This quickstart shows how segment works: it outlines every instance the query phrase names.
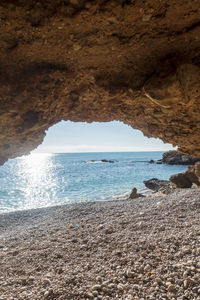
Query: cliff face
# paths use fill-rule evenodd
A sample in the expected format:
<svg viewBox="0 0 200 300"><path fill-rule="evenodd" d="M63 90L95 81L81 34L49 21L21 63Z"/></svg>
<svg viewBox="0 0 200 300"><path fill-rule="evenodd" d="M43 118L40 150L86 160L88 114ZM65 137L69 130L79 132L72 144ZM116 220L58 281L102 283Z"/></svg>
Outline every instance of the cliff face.
<svg viewBox="0 0 200 300"><path fill-rule="evenodd" d="M200 157L200 106L200 14L199 1L135 0L96 0L92 1L78 0L50 0L46 1L14 0L1 0L0 5L0 162L3 163L6 159L27 153L41 143L45 135L45 130L60 120L83 121L89 122L119 120L142 131L147 137L158 137L165 141L179 146L180 151Z"/></svg>

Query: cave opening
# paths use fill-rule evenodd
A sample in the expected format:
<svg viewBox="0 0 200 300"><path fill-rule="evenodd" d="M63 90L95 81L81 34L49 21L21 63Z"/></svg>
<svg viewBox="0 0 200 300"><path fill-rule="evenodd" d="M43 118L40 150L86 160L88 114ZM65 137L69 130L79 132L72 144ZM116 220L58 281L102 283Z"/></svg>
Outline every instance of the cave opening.
<svg viewBox="0 0 200 300"><path fill-rule="evenodd" d="M146 190L143 181L155 177L162 179L167 179L171 174L184 170L184 166L168 166L161 164L159 165L155 162L162 157L162 153L172 148L170 144L164 144L161 140L145 138L139 130L134 130L129 126L117 121L105 123L82 123L66 122L62 121L49 129L43 142L40 146L29 155L10 160L0 168L0 175L2 179L0 183L0 211L4 212L8 211L30 209L64 204L76 202L90 202L102 200L118 199L123 199L127 197L134 186L141 191ZM155 163L149 163L152 159Z"/></svg>
<svg viewBox="0 0 200 300"><path fill-rule="evenodd" d="M157 151L167 151L173 149L172 145L170 144L163 143L163 141L157 138L146 138L141 131L134 129L120 121L102 122L95 122L91 123L81 122L61 121L48 129L46 136L42 144L37 148L36 152L58 153L83 152L114 152Z"/></svg>

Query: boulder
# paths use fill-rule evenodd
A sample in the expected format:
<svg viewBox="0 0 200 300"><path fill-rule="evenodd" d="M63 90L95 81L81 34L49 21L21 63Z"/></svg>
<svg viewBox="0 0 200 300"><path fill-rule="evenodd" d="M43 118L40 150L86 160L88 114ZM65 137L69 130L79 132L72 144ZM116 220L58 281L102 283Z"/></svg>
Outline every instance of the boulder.
<svg viewBox="0 0 200 300"><path fill-rule="evenodd" d="M193 165L197 162L200 161L200 157L194 157L180 153L174 150L173 150L163 153L162 159L162 163L173 165Z"/></svg>
<svg viewBox="0 0 200 300"><path fill-rule="evenodd" d="M170 185L170 181L166 180L160 180L156 178L152 178L152 179L145 181L143 181L146 187L156 192L159 190L160 190L160 188L164 187L168 187Z"/></svg>
<svg viewBox="0 0 200 300"><path fill-rule="evenodd" d="M196 186L200 186L200 162L198 162L193 166L189 166L187 171L182 173L175 174L170 177L170 181L178 188L191 188L194 183Z"/></svg>
<svg viewBox="0 0 200 300"><path fill-rule="evenodd" d="M131 199L139 198L140 197L145 197L145 196L139 193L137 193L137 189L134 187L131 192L131 193L129 197Z"/></svg>
<svg viewBox="0 0 200 300"><path fill-rule="evenodd" d="M175 174L170 177L170 181L178 188L191 188L192 184L192 183L188 177L186 173L177 173L179 174Z"/></svg>

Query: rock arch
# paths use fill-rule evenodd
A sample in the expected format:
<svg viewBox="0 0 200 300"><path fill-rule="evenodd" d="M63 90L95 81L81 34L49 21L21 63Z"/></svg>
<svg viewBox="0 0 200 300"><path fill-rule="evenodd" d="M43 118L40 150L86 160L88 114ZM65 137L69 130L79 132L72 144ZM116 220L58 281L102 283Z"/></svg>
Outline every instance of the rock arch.
<svg viewBox="0 0 200 300"><path fill-rule="evenodd" d="M4 163L7 159L27 153L41 143L45 135L45 130L61 120L82 121L90 122L119 120L143 132L147 137L160 137L163 141L178 145L180 150L186 153L200 156L200 113L199 109L200 101L200 13L198 1L180 1L175 2L152 0L145 1L139 0L96 0L92 1L78 0L51 0L47 1L13 0L2 0L0 4L0 137L0 162Z"/></svg>

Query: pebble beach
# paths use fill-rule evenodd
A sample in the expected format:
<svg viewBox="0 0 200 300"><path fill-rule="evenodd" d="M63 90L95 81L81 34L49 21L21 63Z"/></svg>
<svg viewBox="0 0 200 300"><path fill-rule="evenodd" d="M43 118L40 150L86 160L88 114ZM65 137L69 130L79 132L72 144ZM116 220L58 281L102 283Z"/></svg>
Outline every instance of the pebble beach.
<svg viewBox="0 0 200 300"><path fill-rule="evenodd" d="M130 200L82 203L41 209L22 211L0 215L0 300L37 299L45 299L76 300L83 299L106 300L139 300L148 299L157 300L161 299L182 300L200 300L200 189L182 189L165 196L153 194L146 197Z"/></svg>

